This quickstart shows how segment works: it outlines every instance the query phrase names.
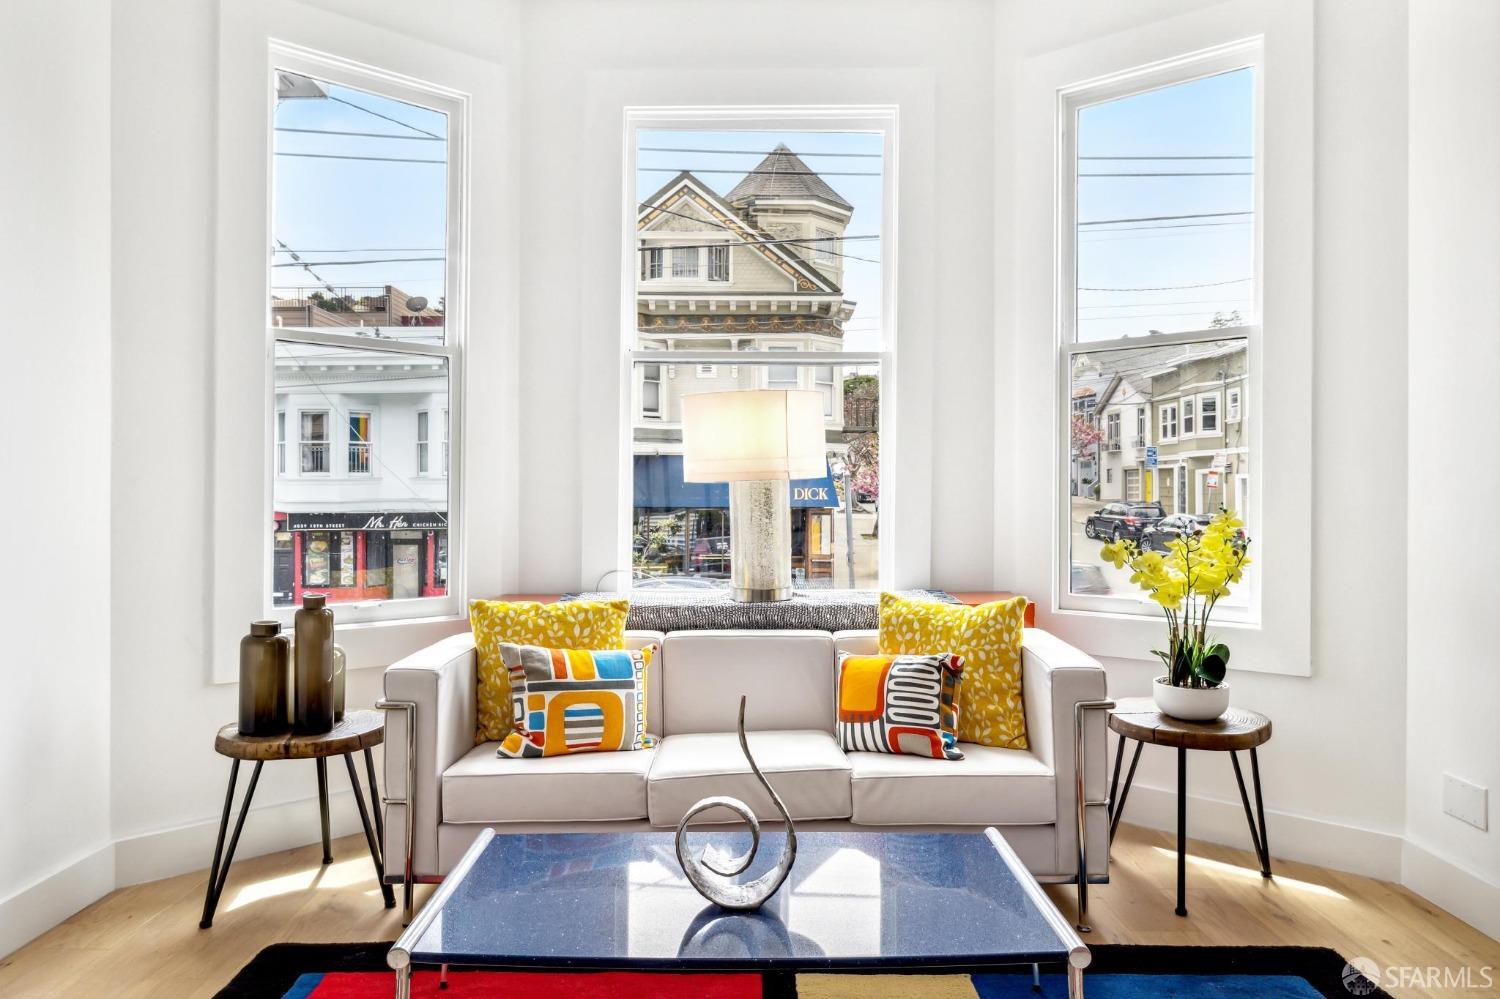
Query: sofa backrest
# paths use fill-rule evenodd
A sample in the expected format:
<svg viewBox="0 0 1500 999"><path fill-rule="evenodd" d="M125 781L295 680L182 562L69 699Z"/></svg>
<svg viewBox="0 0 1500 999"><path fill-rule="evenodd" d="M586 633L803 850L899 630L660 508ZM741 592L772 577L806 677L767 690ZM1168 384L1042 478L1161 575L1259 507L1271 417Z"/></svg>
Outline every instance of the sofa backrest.
<svg viewBox="0 0 1500 999"><path fill-rule="evenodd" d="M664 656L660 650L664 643L665 636L662 632L648 631L625 631L625 646L633 651L654 643L658 645L659 651L648 666L646 676L647 710L646 730L652 734L660 734L663 714L663 662Z"/></svg>
<svg viewBox="0 0 1500 999"><path fill-rule="evenodd" d="M661 735L735 731L740 695L747 695L746 724L747 730L833 730L835 709L833 682L834 636L825 631L791 631L766 630L706 631L669 632L663 644Z"/></svg>

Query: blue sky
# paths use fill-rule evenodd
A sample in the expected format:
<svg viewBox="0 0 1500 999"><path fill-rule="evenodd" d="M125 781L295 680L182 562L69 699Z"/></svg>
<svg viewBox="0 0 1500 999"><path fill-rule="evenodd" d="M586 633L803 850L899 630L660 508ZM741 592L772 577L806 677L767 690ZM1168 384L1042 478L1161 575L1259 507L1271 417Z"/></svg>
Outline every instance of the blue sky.
<svg viewBox="0 0 1500 999"><path fill-rule="evenodd" d="M690 170L718 194L725 194L781 142L785 144L855 209L846 235L882 235L882 135L876 132L740 131L717 130L713 131L643 131L638 134L637 198L647 198L681 170ZM880 269L879 262L883 246L880 238L848 241L836 249L866 260L844 259L844 295L857 303L853 316L846 326L845 349L877 350L880 344ZM659 152L654 149L690 150L694 152Z"/></svg>
<svg viewBox="0 0 1500 999"><path fill-rule="evenodd" d="M1090 177L1099 173L1242 173L1254 170L1253 72L1244 69L1084 108L1078 115L1078 218L1079 222L1172 215L1214 214L1218 217L1080 226L1078 240L1078 336L1084 340L1205 328L1216 312L1239 310L1242 317L1251 318L1254 234L1251 214L1217 215L1253 210L1253 176ZM1084 288L1164 290L1093 291ZM1173 159L1143 157L1245 157ZM1135 159L1096 159L1088 157L1142 157Z"/></svg>
<svg viewBox="0 0 1500 999"><path fill-rule="evenodd" d="M443 293L444 265L442 259L345 265L336 261L444 257L446 221L446 115L348 88L326 85L331 99L282 100L275 111L275 139L273 235L313 265L312 271L335 287L394 285L408 294L426 296L435 305ZM322 283L299 267L276 267L271 281L275 287L319 288ZM290 156L286 153L434 160L438 163L391 162ZM383 134L382 138L282 131L290 128ZM287 253L274 254L277 265L292 262ZM359 110L339 100L359 105L368 111ZM440 137L423 136L417 129Z"/></svg>

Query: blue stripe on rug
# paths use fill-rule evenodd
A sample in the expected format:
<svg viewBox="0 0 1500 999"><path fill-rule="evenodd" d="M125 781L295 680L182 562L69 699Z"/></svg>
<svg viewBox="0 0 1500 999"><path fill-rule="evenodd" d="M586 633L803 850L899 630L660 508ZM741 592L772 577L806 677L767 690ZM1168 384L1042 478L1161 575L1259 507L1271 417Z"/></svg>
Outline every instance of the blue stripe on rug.
<svg viewBox="0 0 1500 999"><path fill-rule="evenodd" d="M1085 992L1089 999L1158 999L1162 997L1202 997L1206 999L1261 999L1268 997L1291 999L1322 999L1322 995L1301 977L1286 975L1191 975L1091 974L1084 972ZM1067 978L1060 974L1042 974L1041 979L1042 989L1040 993L1033 991L1031 976L1014 974L974 974L971 980L980 999L1067 999Z"/></svg>
<svg viewBox="0 0 1500 999"><path fill-rule="evenodd" d="M284 994L283 999L307 999L322 981L324 977L324 973L303 973L297 978L291 989Z"/></svg>

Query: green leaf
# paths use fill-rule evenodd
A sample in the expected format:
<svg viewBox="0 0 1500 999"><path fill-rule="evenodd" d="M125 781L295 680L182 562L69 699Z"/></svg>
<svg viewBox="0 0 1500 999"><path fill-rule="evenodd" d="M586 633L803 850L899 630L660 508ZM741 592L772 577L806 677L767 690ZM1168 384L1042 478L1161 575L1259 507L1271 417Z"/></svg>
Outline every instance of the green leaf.
<svg viewBox="0 0 1500 999"><path fill-rule="evenodd" d="M1226 673L1229 656L1229 649L1224 644L1216 644L1205 651L1194 667L1194 674L1210 685L1217 685L1222 682Z"/></svg>

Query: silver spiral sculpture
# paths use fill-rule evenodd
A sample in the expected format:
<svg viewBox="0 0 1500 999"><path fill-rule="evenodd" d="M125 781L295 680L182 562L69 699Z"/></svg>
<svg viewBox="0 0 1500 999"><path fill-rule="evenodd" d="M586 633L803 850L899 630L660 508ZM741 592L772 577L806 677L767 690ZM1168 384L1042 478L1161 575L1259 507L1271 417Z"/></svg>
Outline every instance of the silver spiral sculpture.
<svg viewBox="0 0 1500 999"><path fill-rule="evenodd" d="M788 876L796 856L796 834L790 814L779 796L769 783L750 753L745 730L746 697L741 695L738 720L738 736L741 749L755 776L766 791L785 822L786 832L782 853L773 869L748 882L738 883L730 880L750 867L760 844L760 824L753 811L741 800L726 796L710 796L695 803L687 812L679 824L676 836L676 853L685 874L695 889L708 900L726 909L744 911L756 910L776 892ZM687 842L689 824L697 814L716 807L723 807L735 812L748 824L752 842L746 852L736 855L711 845L705 847L698 858L690 854Z"/></svg>

